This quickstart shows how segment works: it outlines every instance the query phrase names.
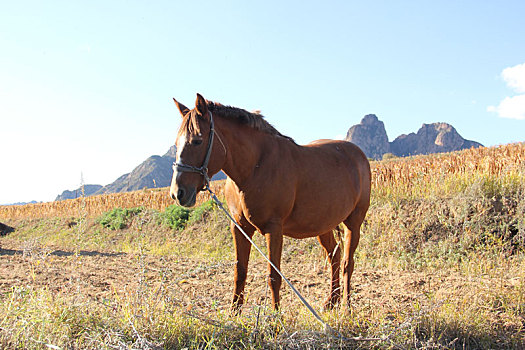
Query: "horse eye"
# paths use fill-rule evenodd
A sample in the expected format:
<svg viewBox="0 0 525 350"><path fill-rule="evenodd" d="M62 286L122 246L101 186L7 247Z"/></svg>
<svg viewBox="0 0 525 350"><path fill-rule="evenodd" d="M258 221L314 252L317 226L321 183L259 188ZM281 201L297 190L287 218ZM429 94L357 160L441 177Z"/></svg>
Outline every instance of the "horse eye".
<svg viewBox="0 0 525 350"><path fill-rule="evenodd" d="M202 140L198 139L195 139L191 141L191 144L196 146L202 144Z"/></svg>

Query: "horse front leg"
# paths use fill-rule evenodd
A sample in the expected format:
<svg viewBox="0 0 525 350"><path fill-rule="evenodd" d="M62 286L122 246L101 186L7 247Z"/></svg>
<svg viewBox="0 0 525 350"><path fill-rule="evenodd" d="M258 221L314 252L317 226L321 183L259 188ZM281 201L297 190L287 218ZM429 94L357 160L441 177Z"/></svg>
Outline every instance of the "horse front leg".
<svg viewBox="0 0 525 350"><path fill-rule="evenodd" d="M266 239L269 256L270 261L279 269L280 269L283 242L282 225L272 225L264 230ZM272 305L275 311L279 309L280 298L279 294L282 280L281 275L268 263L268 283L270 287L272 296Z"/></svg>
<svg viewBox="0 0 525 350"><path fill-rule="evenodd" d="M232 304L232 314L236 315L240 314L242 306L244 302L244 290L246 282L248 265L251 248L251 244L233 222L230 227L232 233L236 260L234 272L234 288ZM241 226L250 238L252 238L255 230L245 219L243 220L239 220Z"/></svg>

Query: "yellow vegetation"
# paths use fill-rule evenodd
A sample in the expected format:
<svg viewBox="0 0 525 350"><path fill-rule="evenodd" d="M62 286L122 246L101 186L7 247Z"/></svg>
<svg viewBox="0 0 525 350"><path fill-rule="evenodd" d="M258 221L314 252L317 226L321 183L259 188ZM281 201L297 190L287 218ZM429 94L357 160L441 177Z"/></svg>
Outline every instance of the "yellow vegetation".
<svg viewBox="0 0 525 350"><path fill-rule="evenodd" d="M372 163L372 178L375 195L385 195L393 192L408 195L417 191L432 191L432 187L427 184L437 183L442 184L446 177L451 175L462 176L484 175L499 176L512 174L521 175L525 165L525 143L515 143L496 147L471 149L458 152L406 158L400 158ZM80 216L95 217L114 208L129 208L142 206L148 208L162 210L175 202L170 197L168 188L148 189L133 192L102 195L61 201L14 206L0 206L0 220L12 220L30 218L76 217ZM212 184L212 188L221 198L224 188L224 181L217 181ZM208 193L203 193L198 196L198 204L210 199ZM426 194L418 192L418 196Z"/></svg>
<svg viewBox="0 0 525 350"><path fill-rule="evenodd" d="M19 219L33 219L66 217L96 217L107 211L117 208L125 208L142 207L159 210L163 210L170 205L175 203L169 194L169 188L162 188L160 189L147 189L131 192L100 195L60 201L33 204L9 206L0 206L0 221L4 219L16 220ZM220 196L223 194L224 181L215 181L211 186L212 190ZM197 201L198 205L210 199L208 192L199 194Z"/></svg>
<svg viewBox="0 0 525 350"><path fill-rule="evenodd" d="M524 176L525 162L525 143L514 143L500 146L474 148L457 152L442 154L436 154L406 158L399 158L391 160L372 162L372 184L376 195L382 196L392 194L407 196L415 194L419 197L432 193L437 193L446 190L446 182L451 179L471 179L476 176L488 176L494 178L509 176ZM437 192L435 187L440 188Z"/></svg>

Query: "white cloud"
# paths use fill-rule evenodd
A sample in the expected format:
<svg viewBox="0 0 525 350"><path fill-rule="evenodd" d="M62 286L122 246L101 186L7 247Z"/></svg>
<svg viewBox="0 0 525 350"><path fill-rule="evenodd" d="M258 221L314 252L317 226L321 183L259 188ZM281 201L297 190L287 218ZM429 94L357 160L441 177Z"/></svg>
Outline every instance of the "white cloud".
<svg viewBox="0 0 525 350"><path fill-rule="evenodd" d="M503 99L498 106L488 106L486 111L497 113L499 117L512 119L525 120L525 93L525 68L525 63L506 68L502 71L501 75L508 87L516 91L519 95L507 97Z"/></svg>
<svg viewBox="0 0 525 350"><path fill-rule="evenodd" d="M501 75L509 87L514 89L517 93L525 93L525 63L514 66L506 68L503 70Z"/></svg>
<svg viewBox="0 0 525 350"><path fill-rule="evenodd" d="M497 107L493 106L487 107L487 111L492 112L498 113L499 117L504 118L516 119L521 120L525 120L525 94L510 97L506 97Z"/></svg>

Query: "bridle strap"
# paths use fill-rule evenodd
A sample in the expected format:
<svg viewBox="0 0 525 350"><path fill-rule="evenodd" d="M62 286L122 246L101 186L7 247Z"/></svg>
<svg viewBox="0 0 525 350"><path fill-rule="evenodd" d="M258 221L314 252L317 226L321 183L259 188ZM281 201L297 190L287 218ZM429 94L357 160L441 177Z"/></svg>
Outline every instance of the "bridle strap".
<svg viewBox="0 0 525 350"><path fill-rule="evenodd" d="M206 154L203 163L201 167L197 167L179 162L174 162L173 167L174 170L180 172L193 172L201 174L204 178L205 183L203 188L207 189L209 188L210 180L208 173L208 165L211 155L215 132L214 127L214 122L213 117L211 111L208 111L210 118L210 128L209 139Z"/></svg>

